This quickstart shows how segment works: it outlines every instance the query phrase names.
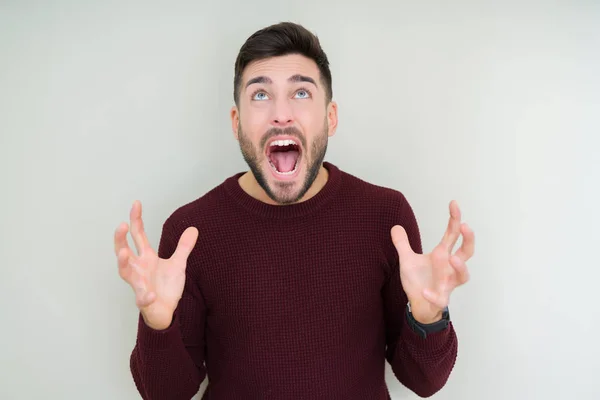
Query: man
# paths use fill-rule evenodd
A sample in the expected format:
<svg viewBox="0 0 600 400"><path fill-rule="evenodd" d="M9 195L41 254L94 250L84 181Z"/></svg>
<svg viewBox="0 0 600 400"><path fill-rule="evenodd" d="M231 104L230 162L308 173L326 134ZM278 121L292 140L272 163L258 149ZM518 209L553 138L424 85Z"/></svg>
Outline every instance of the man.
<svg viewBox="0 0 600 400"><path fill-rule="evenodd" d="M418 226L410 205L401 192L367 183L324 161L328 140L337 127L337 105L332 100L331 76L328 61L316 37L300 25L282 22L254 33L241 48L235 65L234 106L231 112L232 128L250 170L230 177L198 199L177 209L165 222L157 253L151 248L143 227L141 205L137 200L130 211L130 229L137 253L128 247L126 237L129 227L125 222L114 233L120 276L133 287L140 314L136 344L129 361L136 386L144 399L190 399L206 377L209 382L203 399L390 399L384 378L386 359L400 383L424 398L443 388L457 359L457 339L447 308L451 291L468 280L466 262L474 253L474 234L462 221L457 203L451 201L449 222L443 240L429 253L423 254ZM463 239L460 249L452 252L461 234Z"/></svg>

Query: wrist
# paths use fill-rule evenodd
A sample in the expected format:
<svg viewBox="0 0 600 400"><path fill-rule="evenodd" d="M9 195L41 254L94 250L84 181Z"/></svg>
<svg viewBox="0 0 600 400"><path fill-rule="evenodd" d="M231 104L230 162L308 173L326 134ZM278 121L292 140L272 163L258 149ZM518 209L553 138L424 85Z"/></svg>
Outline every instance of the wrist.
<svg viewBox="0 0 600 400"><path fill-rule="evenodd" d="M426 325L435 323L441 320L442 320L442 311L438 312L438 313L431 315L426 314L422 315L418 313L413 313L413 317L418 323Z"/></svg>
<svg viewBox="0 0 600 400"><path fill-rule="evenodd" d="M155 331L163 331L167 329L172 325L173 317L159 321L150 321L142 311L142 319L146 326Z"/></svg>
<svg viewBox="0 0 600 400"><path fill-rule="evenodd" d="M418 310L416 318L411 308L411 303L408 301L406 308L406 318L409 325L413 331L423 338L426 338L428 334L439 332L447 329L450 322L449 312L447 307L442 310L440 315L436 312L426 312L422 314L418 314Z"/></svg>
<svg viewBox="0 0 600 400"><path fill-rule="evenodd" d="M430 303L423 304L422 302L409 301L407 305L409 311L416 322L426 325L438 322L443 319L443 314L446 309L440 309L436 307L432 307Z"/></svg>

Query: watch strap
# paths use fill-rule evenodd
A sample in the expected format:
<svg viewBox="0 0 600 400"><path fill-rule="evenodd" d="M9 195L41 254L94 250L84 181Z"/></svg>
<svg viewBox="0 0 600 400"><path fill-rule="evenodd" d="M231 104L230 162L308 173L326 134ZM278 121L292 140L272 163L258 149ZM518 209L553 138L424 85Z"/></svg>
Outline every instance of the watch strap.
<svg viewBox="0 0 600 400"><path fill-rule="evenodd" d="M410 327L411 327L413 331L423 338L426 338L428 334L430 334L442 331L448 327L450 319L448 306L442 311L442 319L433 323L429 324L423 324L415 320L411 312L410 303L407 303L406 310L406 318Z"/></svg>

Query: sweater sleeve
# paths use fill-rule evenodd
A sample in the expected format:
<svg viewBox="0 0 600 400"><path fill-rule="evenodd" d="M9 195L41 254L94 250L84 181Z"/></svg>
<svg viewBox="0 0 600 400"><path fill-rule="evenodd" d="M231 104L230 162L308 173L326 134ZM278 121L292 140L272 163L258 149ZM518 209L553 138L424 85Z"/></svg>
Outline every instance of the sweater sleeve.
<svg viewBox="0 0 600 400"><path fill-rule="evenodd" d="M384 311L386 326L386 359L390 364L394 374L401 383L420 397L429 397L439 391L446 383L455 364L458 344L456 335L452 322L445 330L430 334L424 339L414 332L406 320L406 312L407 297L402 287L400 277L398 256L394 247L390 274L383 290ZM402 202L394 224L401 224L405 229L412 248L416 253L422 253L422 245L418 225L412 208L402 195Z"/></svg>
<svg viewBox="0 0 600 400"><path fill-rule="evenodd" d="M138 317L138 325L137 340L130 357L130 368L136 387L143 399L147 400L178 399L190 400L198 391L200 386L206 375L204 364L204 327L206 311L205 304L202 296L190 269L188 260L184 290L175 312L172 324L164 330L155 330L146 325L140 313ZM158 255L162 258L169 258L174 252L178 242L178 236L174 235L175 230L165 223L159 245Z"/></svg>

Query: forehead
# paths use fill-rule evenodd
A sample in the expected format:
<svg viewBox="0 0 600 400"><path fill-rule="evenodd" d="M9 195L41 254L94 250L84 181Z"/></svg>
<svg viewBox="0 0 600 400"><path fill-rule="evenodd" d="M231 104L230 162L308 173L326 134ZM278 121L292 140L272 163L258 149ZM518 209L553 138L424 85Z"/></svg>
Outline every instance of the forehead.
<svg viewBox="0 0 600 400"><path fill-rule="evenodd" d="M243 83L254 77L261 76L265 76L271 78L274 82L287 80L291 76L300 74L311 77L317 82L319 75L319 70L316 64L313 60L302 55L294 54L275 57L254 61L247 66L243 74Z"/></svg>

